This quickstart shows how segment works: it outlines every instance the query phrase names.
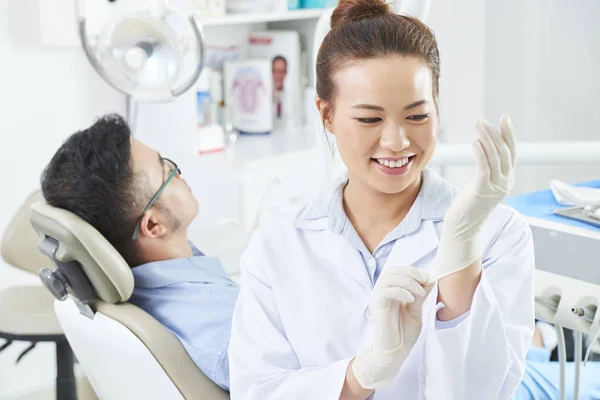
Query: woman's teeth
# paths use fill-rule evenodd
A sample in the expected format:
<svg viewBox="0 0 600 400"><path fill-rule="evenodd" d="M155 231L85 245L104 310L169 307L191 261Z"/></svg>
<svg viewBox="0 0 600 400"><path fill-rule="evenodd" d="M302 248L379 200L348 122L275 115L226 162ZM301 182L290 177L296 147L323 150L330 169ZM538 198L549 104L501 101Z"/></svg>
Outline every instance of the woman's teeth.
<svg viewBox="0 0 600 400"><path fill-rule="evenodd" d="M391 160L377 159L377 162L390 168L398 168L403 166L408 163L409 159L408 157L405 158L397 160Z"/></svg>

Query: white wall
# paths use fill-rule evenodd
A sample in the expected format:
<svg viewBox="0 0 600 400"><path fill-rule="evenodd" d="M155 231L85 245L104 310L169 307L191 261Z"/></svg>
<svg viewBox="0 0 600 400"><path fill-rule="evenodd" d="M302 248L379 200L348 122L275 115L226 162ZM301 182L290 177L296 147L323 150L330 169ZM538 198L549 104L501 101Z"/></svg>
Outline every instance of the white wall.
<svg viewBox="0 0 600 400"><path fill-rule="evenodd" d="M574 4L558 0L465 0L459 2L433 1L428 23L434 31L438 39L442 62L440 92L442 132L440 140L452 143L470 143L474 136L472 125L476 117L483 116L496 125L504 112L512 117L520 141L574 140L600 140L600 119L598 93L600 89L600 54L596 51L600 43L600 31L597 24L600 19L600 3L596 0L581 0ZM548 188L549 179L560 179L570 182L598 179L599 164L518 166L516 185L513 194ZM466 181L472 173L472 167L448 167L445 171L448 178L458 186Z"/></svg>
<svg viewBox="0 0 600 400"><path fill-rule="evenodd" d="M39 44L39 29L35 13L39 2L32 0L0 0L0 174L2 187L0 201L0 232L4 229L14 212L31 191L39 187L40 173L62 141L73 132L86 126L97 116L108 111L124 112L124 98L109 88L96 76L79 49L58 49L42 48ZM25 345L16 345L0 354L0 398L9 398L28 387L52 384L55 376L53 346L41 344L15 368L14 361ZM0 261L0 290L12 285L38 283L36 278L14 269Z"/></svg>
<svg viewBox="0 0 600 400"><path fill-rule="evenodd" d="M503 112L510 112L513 117L519 140L530 141L559 140L600 140L600 120L598 92L600 88L600 55L597 50L600 45L600 30L597 25L600 18L600 3L595 0L582 0L575 2L567 2L556 0L495 0L486 2L486 32L488 49L486 53L486 116L496 118ZM600 178L600 159L598 164L562 166L554 165L519 167L515 192L546 189L550 179L560 179L570 182L574 182Z"/></svg>
<svg viewBox="0 0 600 400"><path fill-rule="evenodd" d="M446 1L432 1L431 9L426 22L433 30L437 38L441 61L440 94L440 141L451 143L470 143L474 137L473 121L484 114L485 90L484 60L486 47L485 38L485 2L478 0ZM446 167L441 172L453 183L460 186L472 173L470 168L460 167Z"/></svg>

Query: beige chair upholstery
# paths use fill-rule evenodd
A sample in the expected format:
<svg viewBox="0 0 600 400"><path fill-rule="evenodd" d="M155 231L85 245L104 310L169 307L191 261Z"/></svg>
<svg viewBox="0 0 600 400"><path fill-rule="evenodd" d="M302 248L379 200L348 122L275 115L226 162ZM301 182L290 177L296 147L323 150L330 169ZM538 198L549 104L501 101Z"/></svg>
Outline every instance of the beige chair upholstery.
<svg viewBox="0 0 600 400"><path fill-rule="evenodd" d="M53 298L43 286L13 286L0 292L0 332L5 334L34 337L40 335L62 335L62 331L53 310ZM40 269L51 267L52 264L49 259L41 254L37 247L38 237L29 220L30 205L43 199L41 192L37 190L29 196L10 221L3 234L0 247L1 255L5 262L12 266L37 275Z"/></svg>
<svg viewBox="0 0 600 400"><path fill-rule="evenodd" d="M0 291L0 332L17 336L26 336L34 337L40 335L63 335L62 330L54 312L53 305L54 298L43 286L16 286Z"/></svg>
<svg viewBox="0 0 600 400"><path fill-rule="evenodd" d="M10 265L37 275L41 268L50 268L52 265L51 261L40 252L37 247L38 241L38 237L29 220L30 208L33 203L43 200L43 197L40 191L36 191L28 197L12 219L3 234L1 244L1 254L3 259Z"/></svg>
<svg viewBox="0 0 600 400"><path fill-rule="evenodd" d="M95 292L95 298L87 303L95 315L103 314L123 325L143 343L174 384L185 399L212 400L229 399L229 395L206 377L189 356L177 338L154 318L139 308L127 302L133 290L133 275L129 267L120 255L97 230L77 216L65 210L53 208L44 202L37 202L31 206L31 222L41 239L50 238L58 245L55 254L57 261L69 263L75 261L81 268ZM88 376L92 383L103 384L92 376ZM85 361L80 359L83 369L86 370ZM72 344L76 356L79 350Z"/></svg>
<svg viewBox="0 0 600 400"><path fill-rule="evenodd" d="M31 342L30 346L25 349L17 359L17 362L34 349L38 342L54 343L56 358L56 374L55 397L61 399L73 399L76 392L76 385L73 372L74 358L71 350L56 316L54 310L54 299L44 286L12 286L0 291L0 338L6 340L1 348L7 348L15 342ZM44 199L41 192L37 191L30 195L14 216L5 230L2 238L0 250L4 261L15 267L37 275L40 270L52 266L50 260L41 254L38 248L38 236L30 223L29 214L31 204Z"/></svg>
<svg viewBox="0 0 600 400"><path fill-rule="evenodd" d="M106 239L94 228L82 219L68 211L52 207L42 201L35 203L31 206L31 223L40 236L49 236L58 241L58 248L55 254L56 259L61 262L77 261L80 265L95 291L98 298L109 303L115 303L127 301L132 293L134 285L133 275L127 263Z"/></svg>

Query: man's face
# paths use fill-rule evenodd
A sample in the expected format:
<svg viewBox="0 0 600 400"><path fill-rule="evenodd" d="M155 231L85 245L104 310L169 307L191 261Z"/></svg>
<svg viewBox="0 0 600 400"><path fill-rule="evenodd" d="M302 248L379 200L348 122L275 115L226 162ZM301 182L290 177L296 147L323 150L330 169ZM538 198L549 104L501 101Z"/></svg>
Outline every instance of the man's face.
<svg viewBox="0 0 600 400"><path fill-rule="evenodd" d="M180 174L176 174L168 183L161 192L153 206L146 212L156 219L156 223L165 224L167 234L177 233L180 229L187 229L198 212L198 202L193 195L189 186ZM173 170L173 165L163 159L158 152L148 147L141 142L132 138L132 157L134 173L140 177L145 177L141 181L148 186L145 191L149 196L141 207L145 206L168 178Z"/></svg>
<svg viewBox="0 0 600 400"><path fill-rule="evenodd" d="M284 60L280 59L273 60L272 70L274 89L278 91L283 90L284 83L287 73L287 64Z"/></svg>

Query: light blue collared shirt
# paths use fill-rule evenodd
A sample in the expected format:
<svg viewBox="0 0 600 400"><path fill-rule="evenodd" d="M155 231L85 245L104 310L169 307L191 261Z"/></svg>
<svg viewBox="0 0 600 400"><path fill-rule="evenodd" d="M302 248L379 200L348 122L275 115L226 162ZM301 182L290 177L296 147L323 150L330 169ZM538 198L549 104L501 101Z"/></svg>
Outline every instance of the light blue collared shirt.
<svg viewBox="0 0 600 400"><path fill-rule="evenodd" d="M228 351L232 316L239 289L226 273L218 258L205 256L191 244L194 256L154 262L141 265L132 269L135 284L133 293L129 301L147 312L172 332L180 341L192 359L208 378L225 390L229 390L229 370Z"/></svg>
<svg viewBox="0 0 600 400"><path fill-rule="evenodd" d="M344 175L334 184L332 189L323 196L319 196L319 201L313 202L299 214L300 219L312 220L328 217L328 230L345 238L361 255L366 269L374 286L397 240L401 240L405 236L415 233L419 228L423 220L432 220L439 238L440 237L444 216L458 192L455 188L429 168L425 168L422 174L422 186L413 204L405 217L398 226L388 233L371 254L348 218L343 207L343 191L348 181L348 176ZM469 315L468 311L462 315L450 321L435 320L436 329L447 329L455 327ZM437 309L444 305L438 302Z"/></svg>
<svg viewBox="0 0 600 400"><path fill-rule="evenodd" d="M560 366L559 362L550 361L551 351L543 348L537 348L530 345L526 360L526 370L522 381L511 400L551 400L559 398L560 388L559 384L560 380ZM579 400L591 400L600 399L600 362L590 362L585 368L581 368ZM565 368L565 376L566 398L570 399L574 397L573 390L575 383L575 362L567 362Z"/></svg>

